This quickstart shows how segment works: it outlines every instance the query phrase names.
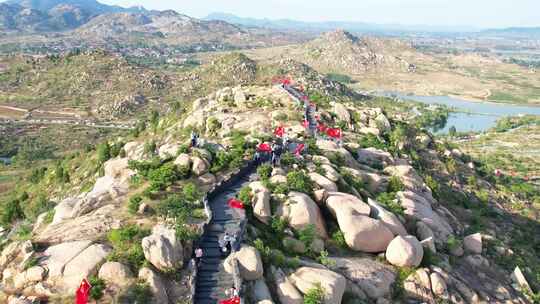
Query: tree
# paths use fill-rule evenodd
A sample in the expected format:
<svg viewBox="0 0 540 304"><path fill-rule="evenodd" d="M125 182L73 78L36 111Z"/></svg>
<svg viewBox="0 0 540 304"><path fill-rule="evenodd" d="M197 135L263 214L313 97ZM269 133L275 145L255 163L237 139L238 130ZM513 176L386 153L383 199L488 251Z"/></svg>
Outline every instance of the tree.
<svg viewBox="0 0 540 304"><path fill-rule="evenodd" d="M102 143L100 143L97 147L97 155L98 161L101 165L102 164L111 158L111 150L109 144L106 142Z"/></svg>
<svg viewBox="0 0 540 304"><path fill-rule="evenodd" d="M449 129L449 134L451 137L455 137L457 133L456 127L455 126L451 126Z"/></svg>

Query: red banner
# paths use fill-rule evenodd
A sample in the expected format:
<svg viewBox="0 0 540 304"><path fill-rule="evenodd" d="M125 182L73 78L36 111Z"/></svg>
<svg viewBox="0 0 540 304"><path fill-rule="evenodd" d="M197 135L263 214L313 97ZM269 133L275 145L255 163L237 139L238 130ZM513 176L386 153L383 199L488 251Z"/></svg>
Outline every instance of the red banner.
<svg viewBox="0 0 540 304"><path fill-rule="evenodd" d="M262 143L258 145L257 150L260 152L267 152L271 153L272 151L272 149L270 145L266 143Z"/></svg>
<svg viewBox="0 0 540 304"><path fill-rule="evenodd" d="M277 127L274 131L274 135L278 137L283 137L285 133L285 128L282 126Z"/></svg>
<svg viewBox="0 0 540 304"><path fill-rule="evenodd" d="M303 126L304 128L308 128L309 124L308 120L304 120L303 122Z"/></svg>
<svg viewBox="0 0 540 304"><path fill-rule="evenodd" d="M320 134L321 133L326 133L326 132L328 128L328 127L321 123L320 122L317 126L317 128Z"/></svg>
<svg viewBox="0 0 540 304"><path fill-rule="evenodd" d="M244 205L243 202L235 198L232 198L228 200L228 204L231 208L238 209L244 209Z"/></svg>
<svg viewBox="0 0 540 304"><path fill-rule="evenodd" d="M230 299L220 301L219 304L240 304L240 297L236 296L238 297L234 297Z"/></svg>
<svg viewBox="0 0 540 304"><path fill-rule="evenodd" d="M89 296L90 290L92 287L89 282L85 279L84 278L79 287L76 291L76 304L87 304Z"/></svg>

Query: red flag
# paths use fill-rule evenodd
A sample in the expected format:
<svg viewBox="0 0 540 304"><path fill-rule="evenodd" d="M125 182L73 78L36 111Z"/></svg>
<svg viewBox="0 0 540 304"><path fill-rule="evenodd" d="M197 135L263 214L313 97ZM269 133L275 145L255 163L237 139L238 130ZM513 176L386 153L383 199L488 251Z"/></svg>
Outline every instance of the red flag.
<svg viewBox="0 0 540 304"><path fill-rule="evenodd" d="M304 120L303 123L304 128L308 128L309 124L308 120Z"/></svg>
<svg viewBox="0 0 540 304"><path fill-rule="evenodd" d="M261 152L272 152L272 149L270 145L266 143L261 143L257 148L258 151Z"/></svg>
<svg viewBox="0 0 540 304"><path fill-rule="evenodd" d="M317 127L317 128L320 133L324 133L326 132L328 128L324 124L320 123L319 123Z"/></svg>
<svg viewBox="0 0 540 304"><path fill-rule="evenodd" d="M274 131L274 135L278 137L283 137L285 133L285 128L282 126L277 127Z"/></svg>
<svg viewBox="0 0 540 304"><path fill-rule="evenodd" d="M220 301L219 304L240 304L240 297L237 296L226 300L224 300Z"/></svg>
<svg viewBox="0 0 540 304"><path fill-rule="evenodd" d="M89 282L85 279L83 279L79 287L76 291L76 304L87 304L88 302L89 294L90 290L92 287Z"/></svg>
<svg viewBox="0 0 540 304"><path fill-rule="evenodd" d="M294 154L298 156L301 154L305 147L306 146L302 143L303 144L299 144L296 148L295 147Z"/></svg>
<svg viewBox="0 0 540 304"><path fill-rule="evenodd" d="M244 209L244 205L243 202L235 198L232 198L228 200L228 204L231 208L238 209Z"/></svg>
<svg viewBox="0 0 540 304"><path fill-rule="evenodd" d="M341 131L340 129L332 128L328 128L326 131L326 133L329 137L336 138L341 138Z"/></svg>

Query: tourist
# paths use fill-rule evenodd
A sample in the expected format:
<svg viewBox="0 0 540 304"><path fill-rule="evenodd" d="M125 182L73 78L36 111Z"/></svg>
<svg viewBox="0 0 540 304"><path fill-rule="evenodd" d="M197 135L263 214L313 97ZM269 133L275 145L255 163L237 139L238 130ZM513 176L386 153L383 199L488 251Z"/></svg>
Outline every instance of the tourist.
<svg viewBox="0 0 540 304"><path fill-rule="evenodd" d="M202 247L201 249L200 247L195 250L196 264L199 265L201 260L203 256L203 252Z"/></svg>

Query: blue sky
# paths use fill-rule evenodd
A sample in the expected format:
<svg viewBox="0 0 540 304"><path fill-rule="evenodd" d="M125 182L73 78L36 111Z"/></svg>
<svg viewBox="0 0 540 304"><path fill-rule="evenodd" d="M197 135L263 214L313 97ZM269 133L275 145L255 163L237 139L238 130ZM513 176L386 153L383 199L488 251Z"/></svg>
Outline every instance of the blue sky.
<svg viewBox="0 0 540 304"><path fill-rule="evenodd" d="M273 19L282 18L310 21L356 21L385 24L389 24L463 26L463 25L487 28L492 27L525 26L540 26L540 0L324 0L191 0L97 0L105 3L126 6L142 5L149 9L173 9L181 13L196 17L202 17L212 12L223 12L230 13L244 17L269 18Z"/></svg>

